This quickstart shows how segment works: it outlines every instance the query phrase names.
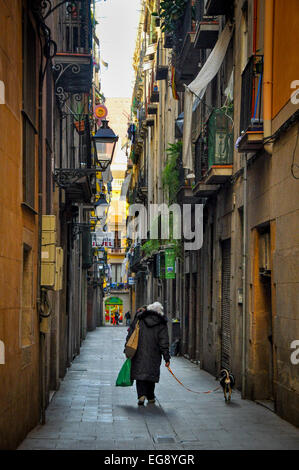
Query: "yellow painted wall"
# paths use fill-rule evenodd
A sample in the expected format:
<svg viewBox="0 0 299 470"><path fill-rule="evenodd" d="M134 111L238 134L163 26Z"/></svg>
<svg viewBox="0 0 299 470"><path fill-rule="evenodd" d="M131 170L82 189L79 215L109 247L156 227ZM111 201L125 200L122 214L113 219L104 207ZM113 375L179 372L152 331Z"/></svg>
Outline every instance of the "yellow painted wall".
<svg viewBox="0 0 299 470"><path fill-rule="evenodd" d="M39 343L39 328L36 304L37 242L38 238L37 223L37 215L27 209L22 208L22 125L21 113L22 105L22 17L21 2L17 0L0 0L0 80L4 81L6 104L0 104L0 177L1 181L0 188L0 339L5 345L5 364L0 366L0 449L14 448L25 436L28 431L37 423L39 415L38 397L39 385L38 361ZM32 295L26 299L26 309L22 308L23 248L24 243L32 247L32 256L29 268L32 274L31 283ZM31 183L36 185L37 195L37 179Z"/></svg>

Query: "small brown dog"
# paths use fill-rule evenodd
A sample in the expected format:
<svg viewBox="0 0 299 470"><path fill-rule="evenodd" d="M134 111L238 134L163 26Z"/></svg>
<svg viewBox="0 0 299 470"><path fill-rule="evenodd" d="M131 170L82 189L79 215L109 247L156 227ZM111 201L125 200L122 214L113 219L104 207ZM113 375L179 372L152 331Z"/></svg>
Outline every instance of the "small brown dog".
<svg viewBox="0 0 299 470"><path fill-rule="evenodd" d="M231 398L232 390L235 384L235 379L233 375L226 369L222 369L218 378L219 380L220 378L220 385L222 386L224 394L225 400L226 402L230 402Z"/></svg>

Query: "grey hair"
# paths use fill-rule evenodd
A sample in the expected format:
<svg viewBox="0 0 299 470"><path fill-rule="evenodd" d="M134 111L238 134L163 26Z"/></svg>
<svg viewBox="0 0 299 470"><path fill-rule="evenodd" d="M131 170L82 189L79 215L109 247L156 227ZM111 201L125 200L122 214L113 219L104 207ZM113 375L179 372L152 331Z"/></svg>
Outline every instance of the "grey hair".
<svg viewBox="0 0 299 470"><path fill-rule="evenodd" d="M147 310L155 311L157 313L163 316L164 314L164 312L162 304L159 302L155 302L147 306Z"/></svg>

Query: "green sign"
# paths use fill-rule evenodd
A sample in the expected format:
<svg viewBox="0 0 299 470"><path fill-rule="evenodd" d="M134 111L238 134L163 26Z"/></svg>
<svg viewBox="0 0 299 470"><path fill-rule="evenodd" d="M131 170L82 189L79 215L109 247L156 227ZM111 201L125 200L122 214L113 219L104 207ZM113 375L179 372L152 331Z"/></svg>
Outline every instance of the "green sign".
<svg viewBox="0 0 299 470"><path fill-rule="evenodd" d="M116 297L111 297L109 298L105 301L105 305L122 305L123 303L123 302L120 298Z"/></svg>
<svg viewBox="0 0 299 470"><path fill-rule="evenodd" d="M173 248L167 248L165 251L165 279L175 279L176 276L175 271L175 253Z"/></svg>

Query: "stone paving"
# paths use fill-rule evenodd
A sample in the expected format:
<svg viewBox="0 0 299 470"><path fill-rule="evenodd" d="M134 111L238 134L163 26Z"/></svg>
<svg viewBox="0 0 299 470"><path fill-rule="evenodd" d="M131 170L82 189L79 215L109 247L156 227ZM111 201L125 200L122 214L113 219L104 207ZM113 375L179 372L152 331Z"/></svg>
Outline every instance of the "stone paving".
<svg viewBox="0 0 299 470"><path fill-rule="evenodd" d="M115 387L115 382L119 369L124 361L123 348L126 335L126 327L119 327L103 327L89 333L81 348L81 353L74 361L63 381L58 392L54 396L46 412L46 425L38 426L28 434L18 449L62 449L147 450L255 449L299 449L299 430L267 409L251 401L241 399L239 392L234 391L231 404L225 404L222 391L211 394L196 395L187 391L178 384L164 366L162 361L160 382L156 387L156 405L150 404L139 408L137 404L135 386L124 388ZM174 372L187 387L200 391L214 389L217 384L213 377L185 358L176 357L171 359L171 367Z"/></svg>

